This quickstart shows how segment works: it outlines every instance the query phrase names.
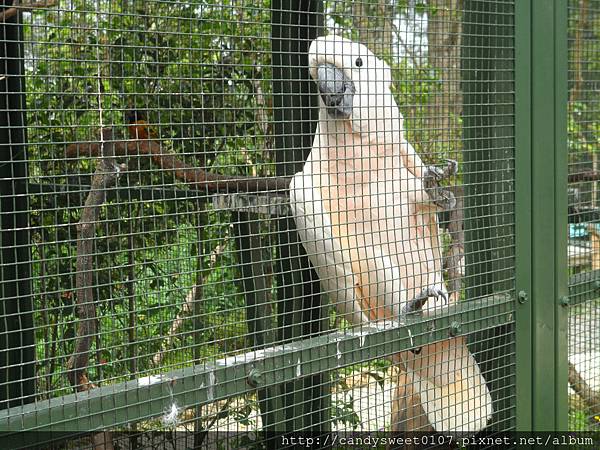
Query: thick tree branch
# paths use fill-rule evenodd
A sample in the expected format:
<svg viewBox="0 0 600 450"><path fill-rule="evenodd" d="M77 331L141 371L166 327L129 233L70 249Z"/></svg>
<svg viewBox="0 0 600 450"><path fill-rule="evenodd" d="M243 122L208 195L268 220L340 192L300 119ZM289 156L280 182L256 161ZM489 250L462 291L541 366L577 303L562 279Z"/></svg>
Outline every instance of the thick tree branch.
<svg viewBox="0 0 600 450"><path fill-rule="evenodd" d="M115 185L120 170L125 168L117 166L112 139L112 130L103 130L102 134L104 142L99 145L99 152L101 156L97 164L90 191L82 211L81 218L77 226L78 235L77 244L76 281L77 315L79 319L74 351L67 364L69 381L78 391L85 391L94 387L90 383L86 372L89 360L89 352L92 340L97 330L96 317L96 305L93 296L93 258L95 235L95 230L98 220L101 206L106 200L106 190Z"/></svg>
<svg viewBox="0 0 600 450"><path fill-rule="evenodd" d="M246 177L216 174L197 168L188 165L172 154L167 154L163 152L159 143L151 140L114 141L115 156L130 156L149 155L154 163L164 170L172 170L177 179L200 190L204 190L210 193L219 192L239 192L288 191L290 178L284 177ZM95 156L99 154L100 145L94 142L70 144L66 150L66 157L75 158L83 156Z"/></svg>

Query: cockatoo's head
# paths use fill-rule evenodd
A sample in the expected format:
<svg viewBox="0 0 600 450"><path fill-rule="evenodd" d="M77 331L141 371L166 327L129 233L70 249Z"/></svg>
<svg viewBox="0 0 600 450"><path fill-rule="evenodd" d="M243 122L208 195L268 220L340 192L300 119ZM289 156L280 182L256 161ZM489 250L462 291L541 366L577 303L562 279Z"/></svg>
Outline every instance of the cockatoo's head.
<svg viewBox="0 0 600 450"><path fill-rule="evenodd" d="M402 137L402 116L390 90L392 80L390 67L382 60L376 57L366 46L336 35L316 38L309 47L309 70L319 89L322 105L327 111L329 118L339 120L349 120L353 132L360 134L370 142L387 143L399 142Z"/></svg>

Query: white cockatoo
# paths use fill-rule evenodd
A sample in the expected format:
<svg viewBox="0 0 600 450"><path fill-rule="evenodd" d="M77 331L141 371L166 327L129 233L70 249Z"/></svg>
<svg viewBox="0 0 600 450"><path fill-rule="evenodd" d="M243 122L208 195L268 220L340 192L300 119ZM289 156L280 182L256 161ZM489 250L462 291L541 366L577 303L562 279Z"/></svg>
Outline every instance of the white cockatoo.
<svg viewBox="0 0 600 450"><path fill-rule="evenodd" d="M424 314L447 305L448 297L442 274L442 262L436 212L439 208L431 197L425 183L429 171L403 135L403 118L390 90L392 79L390 68L363 45L335 35L313 40L309 50L309 70L320 92L319 120L313 146L302 171L295 175L290 186L291 203L300 238L327 294L342 316L355 325L381 320L403 321L406 313L422 309ZM403 423L393 424L391 429L413 431L417 428L456 432L476 432L485 426L492 414L492 399L476 362L468 350L462 336L397 354L393 358L402 368L396 395L394 419Z"/></svg>

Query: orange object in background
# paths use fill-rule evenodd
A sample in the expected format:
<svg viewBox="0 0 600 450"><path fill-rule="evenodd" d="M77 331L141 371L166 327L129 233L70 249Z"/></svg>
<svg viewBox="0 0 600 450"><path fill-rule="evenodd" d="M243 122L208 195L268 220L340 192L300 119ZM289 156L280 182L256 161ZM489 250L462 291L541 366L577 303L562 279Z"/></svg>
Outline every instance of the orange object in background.
<svg viewBox="0 0 600 450"><path fill-rule="evenodd" d="M142 140L149 139L155 139L159 136L155 131L151 129L144 113L137 110L133 110L127 113L127 118L129 135L130 139Z"/></svg>

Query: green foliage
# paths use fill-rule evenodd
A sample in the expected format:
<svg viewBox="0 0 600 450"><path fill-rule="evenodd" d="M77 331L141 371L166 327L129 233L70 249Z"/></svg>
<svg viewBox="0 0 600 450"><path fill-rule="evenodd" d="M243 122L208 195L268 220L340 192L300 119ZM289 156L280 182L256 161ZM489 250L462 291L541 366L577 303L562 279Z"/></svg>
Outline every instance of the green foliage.
<svg viewBox="0 0 600 450"><path fill-rule="evenodd" d="M34 238L36 313L40 391L54 396L69 386L63 372L75 338L75 276L77 225L95 166L94 160L83 155L76 160L64 159L65 144L95 140L100 126L113 126L116 139L127 139L126 112L131 109L143 110L156 132L165 153L176 153L190 165L208 167L219 173L269 175L273 173L266 131L259 126L257 111L264 110L265 120L270 120L270 106L257 103L257 89L270 94L269 12L266 1L244 8L232 2L192 2L168 4L161 2L98 2L100 14L89 10L88 2L74 0L59 11L26 20L27 76L30 172L31 181L51 189L49 193L32 198ZM160 350L175 318L181 314L188 294L198 279L199 268L211 266L210 252L226 240L216 265L206 275L202 293L202 310L197 313L204 329L194 333L192 319L186 319L171 343L179 352L167 352L162 364L167 368L245 348L244 298L234 280L239 278L229 214L213 211L197 200L161 201L159 193L170 185L184 190L170 173L162 171L144 157L128 159L128 173L118 180L122 190L112 193L101 211L96 233L93 284L97 307L99 335L91 360L90 375L93 380L126 378L134 367L137 372L154 371L150 357ZM157 199L137 200L125 190L131 187L156 189ZM200 215L204 224L201 243L197 229ZM68 186L69 195L50 192Z"/></svg>
<svg viewBox="0 0 600 450"><path fill-rule="evenodd" d="M591 424L590 419L585 411L578 409L570 409L568 415L568 429L576 431L594 431L595 427L593 426L596 424ZM600 423L597 419L595 422Z"/></svg>
<svg viewBox="0 0 600 450"><path fill-rule="evenodd" d="M332 401L332 421L335 423L341 423L349 426L355 431L361 423L361 420L355 410L355 402L352 394L347 394L342 400Z"/></svg>

